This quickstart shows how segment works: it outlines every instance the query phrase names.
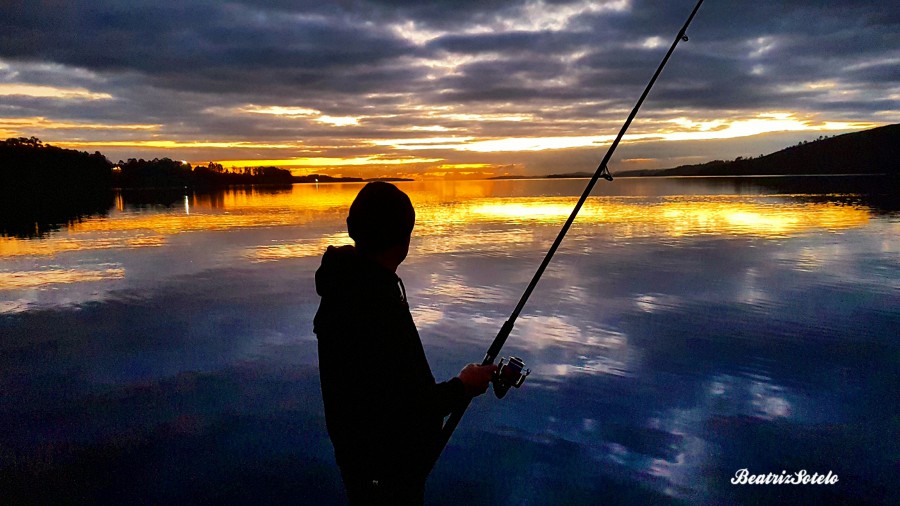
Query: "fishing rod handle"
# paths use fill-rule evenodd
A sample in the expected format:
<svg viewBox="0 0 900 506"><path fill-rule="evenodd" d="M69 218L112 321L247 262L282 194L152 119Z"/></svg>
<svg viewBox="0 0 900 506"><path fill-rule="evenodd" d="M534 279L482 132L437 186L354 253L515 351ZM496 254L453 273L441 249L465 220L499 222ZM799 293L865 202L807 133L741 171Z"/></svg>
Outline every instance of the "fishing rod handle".
<svg viewBox="0 0 900 506"><path fill-rule="evenodd" d="M429 469L433 468L456 428L461 420L473 398L467 398L463 402L452 411L447 419L444 423L430 463ZM489 365L493 364L500 350L510 334L514 326L511 320L505 321L484 358L481 365Z"/></svg>

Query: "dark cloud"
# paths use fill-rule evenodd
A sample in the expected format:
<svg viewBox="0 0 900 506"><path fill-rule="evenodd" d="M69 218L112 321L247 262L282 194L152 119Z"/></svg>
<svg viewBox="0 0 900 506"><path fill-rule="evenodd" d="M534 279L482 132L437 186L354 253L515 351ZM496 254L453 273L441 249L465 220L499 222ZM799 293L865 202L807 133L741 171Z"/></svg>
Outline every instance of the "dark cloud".
<svg viewBox="0 0 900 506"><path fill-rule="evenodd" d="M137 72L145 74L160 86L202 91L223 92L238 90L245 86L312 85L327 81L327 72L349 66L377 65L385 60L411 51L410 43L377 29L360 30L351 20L340 16L328 18L318 14L303 16L280 12L259 11L232 4L172 4L163 7L155 4L129 5L129 9L99 8L73 2L58 10L47 11L37 2L5 18L3 30L8 34L0 43L3 56L23 60L47 60L101 72Z"/></svg>
<svg viewBox="0 0 900 506"><path fill-rule="evenodd" d="M461 135L474 137L602 135L615 133L662 57L695 2L546 0L542 3L517 0L436 0L238 1L188 0L176 3L142 1L13 1L0 5L0 83L23 83L110 95L105 99L66 99L4 95L0 118L44 117L57 121L160 125L157 135L167 139L217 139L294 142L303 139L385 154L389 148L366 148L360 139ZM812 3L795 0L783 2L706 2L641 113L654 128L674 117L690 116L708 120L751 117L759 111L786 111L824 121L836 120L881 122L896 118L900 88L900 7L875 1L829 1ZM356 117L339 128L316 115L283 117L246 112L250 104L310 109L331 117ZM73 134L78 139L140 138L141 133L112 131ZM496 114L500 119L471 122L459 114ZM519 115L529 120L502 120L502 116Z"/></svg>
<svg viewBox="0 0 900 506"><path fill-rule="evenodd" d="M445 51L453 53L473 54L484 53L499 53L507 55L518 55L522 54L539 55L557 54L569 52L587 44L587 35L582 32L570 33L561 33L545 31L539 32L530 32L518 31L507 33L494 33L470 35L450 35L436 38L427 45L428 49L434 51Z"/></svg>

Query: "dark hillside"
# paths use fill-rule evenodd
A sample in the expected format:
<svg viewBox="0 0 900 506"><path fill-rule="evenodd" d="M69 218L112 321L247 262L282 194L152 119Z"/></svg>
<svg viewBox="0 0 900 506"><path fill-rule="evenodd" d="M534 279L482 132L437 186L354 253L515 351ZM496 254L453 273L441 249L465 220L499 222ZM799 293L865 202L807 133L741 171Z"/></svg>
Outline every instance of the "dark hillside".
<svg viewBox="0 0 900 506"><path fill-rule="evenodd" d="M668 169L618 172L619 176L702 176L735 175L791 175L816 174L900 174L900 123L868 130L802 143L762 157L745 159L740 157L733 161L718 160L696 165L686 165Z"/></svg>

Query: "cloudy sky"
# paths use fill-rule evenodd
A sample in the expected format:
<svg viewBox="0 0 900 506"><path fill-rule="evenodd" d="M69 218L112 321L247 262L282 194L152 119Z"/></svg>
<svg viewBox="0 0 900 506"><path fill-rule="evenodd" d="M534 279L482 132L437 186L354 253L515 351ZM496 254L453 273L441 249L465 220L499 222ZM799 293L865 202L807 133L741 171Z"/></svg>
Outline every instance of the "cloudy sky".
<svg viewBox="0 0 900 506"><path fill-rule="evenodd" d="M694 0L271 0L178 0L5 0L0 7L0 137L37 136L46 142L105 154L111 159L164 157L239 166L272 164L291 168L298 174L431 177L593 171L694 5ZM806 139L900 122L900 3L884 1L705 1L688 32L690 41L680 44L614 157L611 170L651 168L768 153Z"/></svg>

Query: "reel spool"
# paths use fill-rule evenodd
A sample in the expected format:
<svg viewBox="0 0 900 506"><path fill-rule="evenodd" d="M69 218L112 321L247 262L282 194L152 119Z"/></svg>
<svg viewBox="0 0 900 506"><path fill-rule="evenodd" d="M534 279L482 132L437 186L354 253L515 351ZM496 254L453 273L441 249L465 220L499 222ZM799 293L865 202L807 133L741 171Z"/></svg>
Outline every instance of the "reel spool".
<svg viewBox="0 0 900 506"><path fill-rule="evenodd" d="M509 357L508 362L505 363L506 358L501 358L497 370L492 380L494 392L497 398L503 398L511 387L519 388L524 382L526 378L530 373L530 369L525 369L525 364L519 357Z"/></svg>

